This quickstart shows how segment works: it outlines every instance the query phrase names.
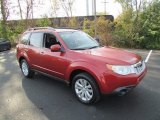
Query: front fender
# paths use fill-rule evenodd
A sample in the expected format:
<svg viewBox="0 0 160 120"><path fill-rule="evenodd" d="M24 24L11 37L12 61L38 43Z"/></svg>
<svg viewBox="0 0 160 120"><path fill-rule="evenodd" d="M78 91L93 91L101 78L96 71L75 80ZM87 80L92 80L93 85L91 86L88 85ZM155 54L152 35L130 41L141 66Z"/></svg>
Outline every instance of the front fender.
<svg viewBox="0 0 160 120"><path fill-rule="evenodd" d="M104 90L101 90L102 88L102 84L106 84L106 82L103 78L103 71L101 71L101 69L87 62L75 62L71 64L66 71L65 78L66 80L70 81L70 77L72 72L76 70L81 70L85 71L91 75L96 81L97 82L100 89L102 92Z"/></svg>

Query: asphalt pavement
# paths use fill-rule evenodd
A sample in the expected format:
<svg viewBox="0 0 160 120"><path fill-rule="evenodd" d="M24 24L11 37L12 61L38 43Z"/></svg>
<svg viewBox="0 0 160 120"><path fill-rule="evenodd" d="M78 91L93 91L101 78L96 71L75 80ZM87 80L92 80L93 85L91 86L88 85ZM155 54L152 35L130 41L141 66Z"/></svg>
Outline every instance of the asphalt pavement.
<svg viewBox="0 0 160 120"><path fill-rule="evenodd" d="M72 93L71 89L67 85L62 82L55 79L51 78L38 74L32 79L24 78L21 72L15 57L15 53L12 49L11 51L0 52L0 120L160 120L160 51L153 51L148 63L147 62L148 69L148 73L142 81L133 91L128 94L124 96L110 95L103 96L100 102L94 105L85 105L78 102ZM149 51L143 50L129 50L141 55L145 58Z"/></svg>

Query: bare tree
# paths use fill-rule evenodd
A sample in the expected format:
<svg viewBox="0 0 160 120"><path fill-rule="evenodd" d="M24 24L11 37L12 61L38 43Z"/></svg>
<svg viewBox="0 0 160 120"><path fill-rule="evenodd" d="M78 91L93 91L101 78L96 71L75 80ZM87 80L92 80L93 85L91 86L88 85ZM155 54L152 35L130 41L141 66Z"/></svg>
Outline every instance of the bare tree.
<svg viewBox="0 0 160 120"><path fill-rule="evenodd" d="M57 13L60 8L58 1L59 0L50 0L51 4L51 7L52 11L51 15L57 17Z"/></svg>
<svg viewBox="0 0 160 120"><path fill-rule="evenodd" d="M59 0L59 2L67 16L68 17L72 17L73 13L73 5L75 1L76 0Z"/></svg>
<svg viewBox="0 0 160 120"><path fill-rule="evenodd" d="M26 5L26 9L25 18L27 20L30 18L33 11L32 12L33 6L33 1L31 0L25 0Z"/></svg>
<svg viewBox="0 0 160 120"><path fill-rule="evenodd" d="M38 9L36 8L40 9L41 5L45 4L43 2L43 0L17 0L17 6L19 10L18 14L20 15L21 20L24 19L25 21L25 28L30 27L28 26L33 26L35 22L34 20L34 16L32 15L34 15L34 11L36 11L33 9Z"/></svg>
<svg viewBox="0 0 160 120"><path fill-rule="evenodd" d="M137 20L139 16L139 13L142 7L142 0L134 0L135 9L136 13L136 19L134 20ZM139 2L138 3L138 1L139 1Z"/></svg>
<svg viewBox="0 0 160 120"><path fill-rule="evenodd" d="M1 8L2 19L1 23L2 29L2 34L4 38L7 38L7 32L6 28L7 24L6 24L8 16L9 16L9 10L7 5L8 1L6 0L0 0Z"/></svg>
<svg viewBox="0 0 160 120"><path fill-rule="evenodd" d="M17 0L19 9L21 19L22 21L23 17L21 5L20 0Z"/></svg>
<svg viewBox="0 0 160 120"><path fill-rule="evenodd" d="M124 11L130 9L130 8L136 11L140 11L140 10L142 6L142 2L143 4L145 0L115 0L121 4L122 8Z"/></svg>
<svg viewBox="0 0 160 120"><path fill-rule="evenodd" d="M52 9L53 7L55 12L56 10L56 13L58 9L63 9L65 14L66 14L67 17L72 17L73 13L73 5L75 1L76 0L51 0L52 5Z"/></svg>
<svg viewBox="0 0 160 120"><path fill-rule="evenodd" d="M115 0L121 4L123 11L127 11L130 10L133 12L131 13L135 15L135 17L134 21L136 22L138 20L139 14L142 10L143 8L143 4L145 4L146 0Z"/></svg>
<svg viewBox="0 0 160 120"><path fill-rule="evenodd" d="M10 10L9 5L11 4L9 0L1 0L1 12L3 20L7 21L8 18L10 14L9 8Z"/></svg>
<svg viewBox="0 0 160 120"><path fill-rule="evenodd" d="M33 10L34 0L26 0L22 1L24 3L22 4L26 6L24 8L26 9L22 10L22 14L24 14L25 18L26 23L25 21L25 27L28 27L29 25L29 19L33 19ZM34 21L32 21L31 26L33 22Z"/></svg>

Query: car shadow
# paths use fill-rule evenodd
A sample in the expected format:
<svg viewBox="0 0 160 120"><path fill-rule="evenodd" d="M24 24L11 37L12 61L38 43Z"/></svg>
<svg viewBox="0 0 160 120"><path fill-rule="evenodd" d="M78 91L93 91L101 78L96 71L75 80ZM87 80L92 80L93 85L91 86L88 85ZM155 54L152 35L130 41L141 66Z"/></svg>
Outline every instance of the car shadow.
<svg viewBox="0 0 160 120"><path fill-rule="evenodd" d="M51 120L80 120L84 119L91 120L95 119L102 120L111 119L109 120L114 120L118 118L122 120L159 120L160 116L160 111L159 106L157 109L157 105L159 105L160 107L160 96L157 95L160 93L156 93L144 87L143 84L136 87L133 91L126 95L120 97L116 95L108 95L102 96L102 97L101 101L93 105L85 105L76 100L75 96L72 93L71 89L67 85L60 81L38 74L33 78L35 79L31 79L23 78L22 83L22 85L28 97L35 105L39 110L43 112L46 117ZM148 113L152 113L153 114L148 114Z"/></svg>
<svg viewBox="0 0 160 120"><path fill-rule="evenodd" d="M72 93L71 88L62 82L55 79L44 76L40 74L35 75L33 79L24 78L22 75L17 63L14 53L6 52L0 52L0 78L1 76L0 88L6 85L13 88L8 92L10 92L9 96L15 95L10 91L15 90L17 93L23 89L27 97L33 104L37 108L50 120L92 120L96 119L101 120L118 120L116 119L125 120L160 120L160 95L159 72L160 68L157 64L159 63L159 54L155 57L151 57L148 66L148 73L142 81L133 91L126 95L121 97L114 95L107 95L103 96L100 102L93 105L85 105L78 102ZM22 88L21 84L20 80L22 80ZM20 85L13 85L18 83ZM8 91L5 88L4 91ZM8 115L8 113L5 114ZM16 98L19 99L21 98Z"/></svg>

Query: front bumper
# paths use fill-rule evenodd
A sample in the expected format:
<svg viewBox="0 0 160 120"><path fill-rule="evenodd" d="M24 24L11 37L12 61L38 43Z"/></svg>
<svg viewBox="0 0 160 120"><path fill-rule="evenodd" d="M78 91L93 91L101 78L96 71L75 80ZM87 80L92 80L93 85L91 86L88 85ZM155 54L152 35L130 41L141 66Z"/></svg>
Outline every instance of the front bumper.
<svg viewBox="0 0 160 120"><path fill-rule="evenodd" d="M102 80L101 89L101 93L104 94L108 94L112 93L116 91L120 91L122 87L123 88L128 88L137 86L141 80L142 80L145 75L147 71L147 68L145 68L143 72L139 75L133 74L127 75L125 76L116 74L110 71L111 72L105 73L104 73L101 82Z"/></svg>

